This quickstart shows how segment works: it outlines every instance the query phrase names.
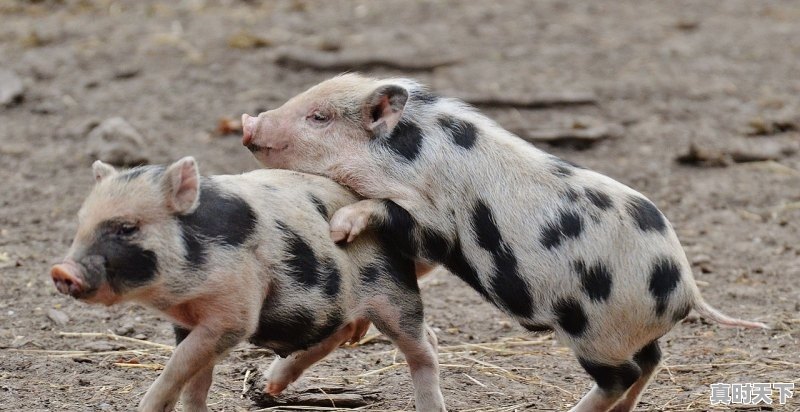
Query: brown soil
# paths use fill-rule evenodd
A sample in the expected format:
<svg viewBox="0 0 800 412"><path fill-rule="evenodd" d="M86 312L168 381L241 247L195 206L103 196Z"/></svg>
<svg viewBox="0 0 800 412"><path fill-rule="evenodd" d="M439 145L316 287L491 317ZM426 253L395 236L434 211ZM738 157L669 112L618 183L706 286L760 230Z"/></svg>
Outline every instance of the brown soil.
<svg viewBox="0 0 800 412"><path fill-rule="evenodd" d="M772 324L773 331L731 330L694 319L677 326L664 340L665 365L641 400L640 410L674 411L724 409L709 406L709 384L716 382L800 382L800 249L797 242L800 225L800 154L782 155L777 162L719 162L723 167L695 167L675 163L692 142L709 150L796 144L798 128L762 127L763 119L800 115L800 3L793 1L627 1L579 2L509 0L501 2L457 1L251 1L117 2L108 0L51 2L0 0L0 67L14 71L27 85L23 101L0 112L0 410L130 410L159 372L142 366L164 364L170 352L133 341L116 342L88 336L70 337L59 333L117 331L152 342L172 344L171 326L163 317L135 306L91 307L56 294L46 270L66 251L76 225L75 213L92 183L86 147L87 124L121 115L152 142L144 153L151 162L166 162L188 154L198 157L204 173L235 173L258 167L236 136L220 137L214 132L219 119L276 105L337 71L278 66L276 56L283 49L379 56L392 60L456 58L457 63L411 73L372 64L370 74L416 76L442 94L521 96L563 92L596 93L598 105L537 109L494 108L489 113L509 129L546 129L579 123L624 124L624 134L581 151L562 147L543 147L558 155L607 174L646 193L666 212L684 243L706 299L727 313ZM586 392L591 383L569 352L547 335L528 335L451 275L437 274L424 282L427 317L441 339L442 388L450 410L565 410ZM340 384L380 391L379 399L365 410L413 410L410 377L384 338L356 348L343 348L307 373L306 384ZM241 394L246 372L267 366L272 355L243 346L218 366L209 401L214 411L253 410L255 405ZM61 326L46 316L54 308L70 318ZM789 404L768 410L800 410L800 393Z"/></svg>

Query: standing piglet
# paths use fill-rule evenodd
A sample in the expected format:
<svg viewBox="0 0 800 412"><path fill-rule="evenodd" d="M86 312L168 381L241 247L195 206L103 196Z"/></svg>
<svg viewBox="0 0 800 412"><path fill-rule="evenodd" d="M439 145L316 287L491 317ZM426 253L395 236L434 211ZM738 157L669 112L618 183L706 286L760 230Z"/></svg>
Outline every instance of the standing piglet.
<svg viewBox="0 0 800 412"><path fill-rule="evenodd" d="M94 164L96 184L78 213L78 230L66 259L50 270L57 289L83 301L108 305L131 300L161 311L174 322L178 345L161 374L138 405L141 411L167 411L173 408L180 394L185 410L204 411L214 365L236 344L246 339L280 354L268 370L266 392L277 395L307 368L357 333L367 318L394 341L407 358L415 389L417 408L426 411L439 410L441 405L434 336L426 331L413 263L391 248L385 248L374 238L360 240L342 249L329 238L328 214L358 200L353 194L328 179L287 171L256 171L241 175L200 178L194 158L185 158L167 167L149 166L119 172L99 161Z"/></svg>
<svg viewBox="0 0 800 412"><path fill-rule="evenodd" d="M418 83L407 79L378 80L350 73L326 81L289 100L283 107L252 117L243 114L244 143L266 167L291 169L327 176L369 198L336 211L331 222L331 237L349 242L369 227L375 229L415 259L442 264L530 331L552 329L571 349L596 384L572 410L576 411L632 411L662 357L657 341L693 308L705 316L728 326L762 327L766 325L730 318L713 309L701 297L676 234L661 212L643 195L604 175L572 165L532 146L459 100L435 96Z"/></svg>

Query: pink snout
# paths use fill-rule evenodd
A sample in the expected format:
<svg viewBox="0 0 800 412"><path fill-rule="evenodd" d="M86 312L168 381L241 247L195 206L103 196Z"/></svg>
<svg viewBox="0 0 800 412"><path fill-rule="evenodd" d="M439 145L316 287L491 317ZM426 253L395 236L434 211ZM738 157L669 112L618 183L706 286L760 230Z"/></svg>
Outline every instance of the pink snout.
<svg viewBox="0 0 800 412"><path fill-rule="evenodd" d="M248 146L251 144L253 137L253 133L255 129L255 125L258 118L250 116L247 114L242 114L242 122L243 136L242 143L244 146Z"/></svg>
<svg viewBox="0 0 800 412"><path fill-rule="evenodd" d="M69 295L73 297L78 297L85 291L86 286L80 274L80 270L75 263L67 261L63 263L52 266L50 274L56 287L60 293Z"/></svg>

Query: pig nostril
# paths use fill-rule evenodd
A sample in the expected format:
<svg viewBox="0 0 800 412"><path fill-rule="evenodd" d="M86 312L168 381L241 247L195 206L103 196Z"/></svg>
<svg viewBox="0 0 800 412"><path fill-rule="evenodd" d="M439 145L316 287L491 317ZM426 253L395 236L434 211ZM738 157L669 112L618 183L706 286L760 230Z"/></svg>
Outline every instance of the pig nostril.
<svg viewBox="0 0 800 412"><path fill-rule="evenodd" d="M74 297L82 293L83 286L80 281L75 276L59 265L51 269L51 276L55 286L58 291L63 294L68 294Z"/></svg>

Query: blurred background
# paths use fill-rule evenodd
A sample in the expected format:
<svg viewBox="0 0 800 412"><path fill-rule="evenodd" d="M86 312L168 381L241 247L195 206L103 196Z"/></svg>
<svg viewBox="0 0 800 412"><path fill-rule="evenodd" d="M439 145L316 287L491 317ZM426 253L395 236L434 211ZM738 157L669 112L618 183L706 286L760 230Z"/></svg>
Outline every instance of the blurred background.
<svg viewBox="0 0 800 412"><path fill-rule="evenodd" d="M767 322L776 328L769 332L720 329L691 317L665 338L665 365L641 401L640 410L711 410L708 385L717 382L798 382L800 321L800 250L797 243L800 211L800 3L796 1L452 1L32 1L0 0L0 410L127 410L138 401L168 357L170 351L140 341L172 344L171 327L163 318L135 306L89 307L56 294L46 269L66 251L76 226L75 214L93 182L90 165L97 158L122 166L171 161L186 155L196 156L204 174L237 173L258 167L240 141L239 115L273 108L317 82L345 71L418 78L440 94L463 98L538 147L617 179L648 195L670 218L685 246L705 298L730 315ZM529 335L453 277L442 272L423 281L428 318L440 338L444 396L453 411L565 410L589 388L590 382L570 353L547 334ZM387 340L377 337L355 348L342 348L309 372L294 393L317 393L336 384L361 395L366 410L413 410L410 377ZM269 352L242 347L218 368L210 400L212 410L256 410L257 372L272 360ZM136 340L114 341L96 334L110 331Z"/></svg>

